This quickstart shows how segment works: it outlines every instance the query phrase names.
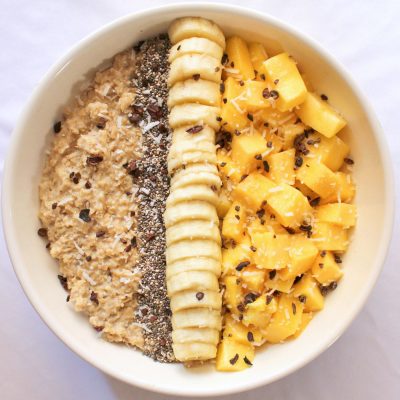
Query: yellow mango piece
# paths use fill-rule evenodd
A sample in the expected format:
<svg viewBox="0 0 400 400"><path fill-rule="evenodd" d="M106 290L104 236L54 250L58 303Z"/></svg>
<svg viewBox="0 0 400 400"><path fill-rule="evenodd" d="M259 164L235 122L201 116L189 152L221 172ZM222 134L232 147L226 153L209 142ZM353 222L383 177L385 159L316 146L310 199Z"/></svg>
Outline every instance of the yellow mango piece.
<svg viewBox="0 0 400 400"><path fill-rule="evenodd" d="M283 149L286 150L291 149L293 146L295 137L303 133L306 128L304 124L300 123L294 124L296 123L289 123L291 124L286 124L281 127L281 129L283 136Z"/></svg>
<svg viewBox="0 0 400 400"><path fill-rule="evenodd" d="M265 73L269 82L273 85L273 89L277 91L279 95L278 99L276 101L277 108L281 111L287 111L301 104L306 99L307 90L302 78L297 68L295 61L286 53L282 53L270 58L263 63L263 70Z"/></svg>
<svg viewBox="0 0 400 400"><path fill-rule="evenodd" d="M347 230L342 228L341 226L330 223L322 222L315 222L313 227L311 239L313 240L313 242L319 250L341 251L346 251L349 243Z"/></svg>
<svg viewBox="0 0 400 400"><path fill-rule="evenodd" d="M311 321L313 317L313 313L309 312L307 313L303 312L301 322L299 327L297 331L291 336L290 335L290 339L295 339L299 337L308 325L310 321Z"/></svg>
<svg viewBox="0 0 400 400"><path fill-rule="evenodd" d="M290 185L294 185L296 174L294 168L295 154L295 150L293 147L292 149L273 154L267 157L267 161L269 165L269 172L267 176L275 182L279 184L280 183L285 183Z"/></svg>
<svg viewBox="0 0 400 400"><path fill-rule="evenodd" d="M244 82L243 91L243 95L244 97L242 105L249 111L255 111L266 108L271 107L271 103L263 96L263 92L267 87L266 83L259 81L255 81L249 80Z"/></svg>
<svg viewBox="0 0 400 400"><path fill-rule="evenodd" d="M302 183L298 180L296 178L295 182L294 187L299 190L301 191L301 193L309 199L313 199L319 196L314 192L306 185Z"/></svg>
<svg viewBox="0 0 400 400"><path fill-rule="evenodd" d="M247 326L252 325L256 327L261 329L265 329L273 313L275 313L277 309L277 302L275 297L264 295L258 297L255 301L251 303L246 305L245 313L244 311L243 316L243 324Z"/></svg>
<svg viewBox="0 0 400 400"><path fill-rule="evenodd" d="M219 371L240 371L250 367L252 362L254 361L254 354L255 356L254 347L250 343L248 344L240 343L230 338L224 338L218 346L216 361L216 369ZM245 358L247 361L246 363Z"/></svg>
<svg viewBox="0 0 400 400"><path fill-rule="evenodd" d="M247 226L247 231L251 236L257 233L266 233L268 232L278 234L285 234L287 233L286 229L282 227L282 225L278 222L274 216L267 212L266 211L264 215L261 219L257 218L250 221Z"/></svg>
<svg viewBox="0 0 400 400"><path fill-rule="evenodd" d="M274 290L276 290L283 293L289 293L292 289L293 284L295 279L295 277L290 278L286 280L282 280L279 275L274 269L267 274L267 278L265 282L265 287L267 291Z"/></svg>
<svg viewBox="0 0 400 400"><path fill-rule="evenodd" d="M279 276L282 280L286 280L298 276L302 274L311 268L318 254L318 249L313 243L313 242L302 235L294 235L290 237L291 241L291 244L289 252L289 262L287 267L279 271L278 270Z"/></svg>
<svg viewBox="0 0 400 400"><path fill-rule="evenodd" d="M288 111L283 112L275 108L271 107L269 108L263 109L257 112L255 116L261 120L264 124L268 124L269 128L276 128L280 127L285 124L294 124L298 118L294 112Z"/></svg>
<svg viewBox="0 0 400 400"><path fill-rule="evenodd" d="M243 262L247 262L252 263L252 259L253 253L250 248L251 244L249 237L245 236L242 242L235 245L235 247L230 247L222 249L222 269L223 275L232 274L236 274L236 268L239 264Z"/></svg>
<svg viewBox="0 0 400 400"><path fill-rule="evenodd" d="M314 160L308 160L303 162L303 164L297 171L297 179L301 182L308 186L311 190L318 194L321 198L327 197L334 193L337 189L338 184L336 175L327 167L325 165Z"/></svg>
<svg viewBox="0 0 400 400"><path fill-rule="evenodd" d="M342 277L343 273L339 266L335 261L334 255L330 252L323 252L324 256L321 254L317 257L312 267L311 272L312 275L320 284L325 285L335 282L339 281Z"/></svg>
<svg viewBox="0 0 400 400"><path fill-rule="evenodd" d="M247 206L251 210L256 211L260 209L262 205L267 199L269 192L272 188L276 187L275 183L260 173L256 172L253 172L241 182L237 185L232 194L234 199Z"/></svg>
<svg viewBox="0 0 400 400"><path fill-rule="evenodd" d="M355 226L356 220L357 215L356 206L352 204L342 203L333 203L331 204L321 205L316 208L315 216L318 221L331 223L342 226L344 228L349 228Z"/></svg>
<svg viewBox="0 0 400 400"><path fill-rule="evenodd" d="M321 206L323 204L340 202L344 202L346 203L351 202L355 195L356 189L353 181L350 175L342 172L336 172L335 175L337 179L337 186L335 192L325 198L321 198L320 202Z"/></svg>
<svg viewBox="0 0 400 400"><path fill-rule="evenodd" d="M266 146L267 142L257 131L252 134L242 134L238 136L233 134L232 142L231 146L232 146L231 158L239 166L240 170L247 174L256 169L257 165L260 165L260 160L257 160L256 157L261 159L261 155L267 148Z"/></svg>
<svg viewBox="0 0 400 400"><path fill-rule="evenodd" d="M246 213L245 209L242 204L237 202L233 202L231 206L223 220L222 227L222 236L227 239L232 239L236 242L240 242L243 238L245 231L246 217Z"/></svg>
<svg viewBox="0 0 400 400"><path fill-rule="evenodd" d="M254 344L262 341L262 336L258 329L254 327L250 327L246 326L242 323L236 320L230 315L228 314L225 320L223 335L224 338L229 338L239 343L242 343L246 345L250 344Z"/></svg>
<svg viewBox="0 0 400 400"><path fill-rule="evenodd" d="M250 266L245 268L240 272L239 276L241 280L242 286L247 290L257 293L261 293L264 287L264 283L266 271L263 269L258 268L254 266Z"/></svg>
<svg viewBox="0 0 400 400"><path fill-rule="evenodd" d="M242 288L240 284L240 280L235 276L225 276L223 279L223 284L225 285L224 298L224 305L233 313L239 315L240 311L236 308L242 301Z"/></svg>
<svg viewBox="0 0 400 400"><path fill-rule="evenodd" d="M318 142L307 147L310 153L305 158L305 160L311 159L320 162L324 164L334 172L338 170L342 166L344 159L349 153L349 146L342 140L338 136L334 136L330 138L324 136L317 133L316 135L311 135L309 140Z"/></svg>
<svg viewBox="0 0 400 400"><path fill-rule="evenodd" d="M243 98L243 89L235 79L229 76L224 82L224 92L222 96L221 111L220 116L222 120L221 124L224 128L226 130L232 133L236 130L241 130L245 128L250 122L247 117L245 110L241 106L241 98Z"/></svg>
<svg viewBox="0 0 400 400"><path fill-rule="evenodd" d="M282 234L276 235L269 232L267 233L256 233L251 237L252 243L256 248L256 251L253 255L254 263L261 268L270 269L281 269L286 267L289 262L289 257L290 239L288 234Z"/></svg>
<svg viewBox="0 0 400 400"><path fill-rule="evenodd" d="M281 224L286 227L292 227L294 228L302 224L304 220L310 216L312 209L306 197L298 190L291 186L284 183L281 183L280 185L270 189L267 195L267 206L271 213L273 213Z"/></svg>
<svg viewBox="0 0 400 400"><path fill-rule="evenodd" d="M232 204L232 202L226 188L222 188L219 194L218 202L216 207L219 218L224 218Z"/></svg>
<svg viewBox="0 0 400 400"><path fill-rule="evenodd" d="M221 177L223 181L230 180L234 184L239 183L244 173L241 169L241 166L236 163L227 155L225 150L221 149L217 149L217 166L220 173Z"/></svg>
<svg viewBox="0 0 400 400"><path fill-rule="evenodd" d="M227 40L226 45L226 52L228 56L229 63L228 64L230 68L237 69L242 77L242 80L254 79L255 75L253 66L250 55L249 50L245 41L241 38L237 36L232 36Z"/></svg>
<svg viewBox="0 0 400 400"><path fill-rule="evenodd" d="M253 69L258 72L257 76L257 78L259 74L263 63L268 57L267 53L264 47L261 43L255 42L251 42L253 43L249 43L248 47L250 56L250 59L253 65Z"/></svg>
<svg viewBox="0 0 400 400"><path fill-rule="evenodd" d="M307 312L320 311L324 306L324 298L321 293L316 280L309 274L305 274L302 278L294 287L293 296L301 299L304 303L304 311Z"/></svg>
<svg viewBox="0 0 400 400"><path fill-rule="evenodd" d="M333 108L329 104L314 93L307 92L304 101L295 112L304 123L323 135L329 138L337 134L346 124L345 119Z"/></svg>
<svg viewBox="0 0 400 400"><path fill-rule="evenodd" d="M269 343L279 343L295 333L300 328L304 305L299 300L290 295L281 294L278 304L277 310L273 315L270 322L265 330L261 331L264 337Z"/></svg>

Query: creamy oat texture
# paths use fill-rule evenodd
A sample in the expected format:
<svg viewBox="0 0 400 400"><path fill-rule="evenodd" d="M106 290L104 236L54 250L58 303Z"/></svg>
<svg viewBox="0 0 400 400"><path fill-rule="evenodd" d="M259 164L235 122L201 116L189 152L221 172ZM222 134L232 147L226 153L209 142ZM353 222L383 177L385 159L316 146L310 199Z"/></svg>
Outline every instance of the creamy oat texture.
<svg viewBox="0 0 400 400"><path fill-rule="evenodd" d="M135 234L136 223L135 186L129 173L129 163L140 157L140 130L131 124L128 117L135 95L130 79L134 71L135 54L130 49L114 57L112 68L97 72L91 84L64 114L60 132L56 133L43 172L40 188L40 219L47 232L51 255L59 261L60 274L66 278L69 291L68 299L75 309L88 315L91 324L108 340L143 347L142 327L135 320L136 294L140 276L135 266L138 257Z"/></svg>

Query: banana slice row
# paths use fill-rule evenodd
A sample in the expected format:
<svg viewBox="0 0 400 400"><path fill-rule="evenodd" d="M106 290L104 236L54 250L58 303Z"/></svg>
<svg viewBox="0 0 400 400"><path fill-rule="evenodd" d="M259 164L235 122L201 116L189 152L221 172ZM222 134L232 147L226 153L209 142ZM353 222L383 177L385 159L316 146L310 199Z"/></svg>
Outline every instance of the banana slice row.
<svg viewBox="0 0 400 400"><path fill-rule="evenodd" d="M225 46L225 38L219 27L213 22L200 18L182 18L172 22L168 33L173 46L169 54L170 70L168 81L169 89L168 107L170 111L169 116L169 124L173 131L172 141L167 160L169 173L171 177L170 195L167 200L164 218L166 234L167 289L172 311L172 331L173 348L176 359L182 362L215 358L221 330L221 312L222 300L218 281L221 271L221 239L216 208L221 181L216 166L215 132L221 127L219 121L221 98L220 87L222 67L221 60Z"/></svg>

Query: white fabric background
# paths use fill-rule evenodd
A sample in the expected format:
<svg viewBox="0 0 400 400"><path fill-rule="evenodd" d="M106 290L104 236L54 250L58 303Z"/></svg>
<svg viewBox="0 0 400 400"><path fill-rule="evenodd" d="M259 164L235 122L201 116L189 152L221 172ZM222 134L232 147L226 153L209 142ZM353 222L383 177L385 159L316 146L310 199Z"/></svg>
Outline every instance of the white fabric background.
<svg viewBox="0 0 400 400"><path fill-rule="evenodd" d="M236 396L229 396L230 400L263 398L274 399L324 400L343 399L400 399L400 290L399 219L397 215L392 245L382 274L366 306L345 334L329 349L312 363L288 377L271 385ZM365 94L369 97L383 126L392 154L396 175L400 175L400 134L399 130L400 82L400 2L396 0L352 0L315 1L311 0L245 1L247 6L269 13L286 21L315 38L338 58L352 74ZM128 386L104 375L74 354L45 326L26 299L15 277L0 232L0 398L5 400L24 399L83 399L87 400L136 399L152 399L159 400L168 398ZM35 86L51 64L76 42L105 23L133 11L161 4L166 1L80 0L0 0L0 85L2 97L0 109L0 174L11 132L20 112ZM238 1L228 2L242 4Z"/></svg>

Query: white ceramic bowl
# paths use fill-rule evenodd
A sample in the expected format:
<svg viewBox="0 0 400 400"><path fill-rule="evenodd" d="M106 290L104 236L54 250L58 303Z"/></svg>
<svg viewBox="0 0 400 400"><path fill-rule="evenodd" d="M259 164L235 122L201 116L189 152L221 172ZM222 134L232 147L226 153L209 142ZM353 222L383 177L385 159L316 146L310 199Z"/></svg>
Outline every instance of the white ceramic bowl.
<svg viewBox="0 0 400 400"><path fill-rule="evenodd" d="M346 329L364 304L381 270L390 238L393 218L393 183L389 155L382 131L369 105L345 70L320 46L284 23L255 11L221 4L178 4L158 8L130 15L111 23L80 42L50 69L36 90L20 118L13 134L4 173L2 206L4 230L9 251L15 270L28 298L48 326L77 354L104 372L125 382L151 390L170 394L208 396L242 391L272 382L300 368L330 346ZM358 223L353 235L353 240L344 261L345 275L337 290L327 297L325 309L317 314L306 330L297 340L258 351L254 366L240 374L216 372L212 366L189 370L181 366L156 363L132 349L102 341L89 325L85 317L76 313L65 302L65 293L57 281L57 265L49 255L37 234L38 184L46 149L52 136L51 128L64 105L82 81L105 60L139 40L164 31L175 17L200 15L218 22L227 35L235 33L249 39L265 42L267 48L276 47L278 43L298 60L300 65L320 92L328 94L331 102L342 111L349 123L345 135L350 144L355 161L354 174L358 189L356 201L359 212Z"/></svg>

